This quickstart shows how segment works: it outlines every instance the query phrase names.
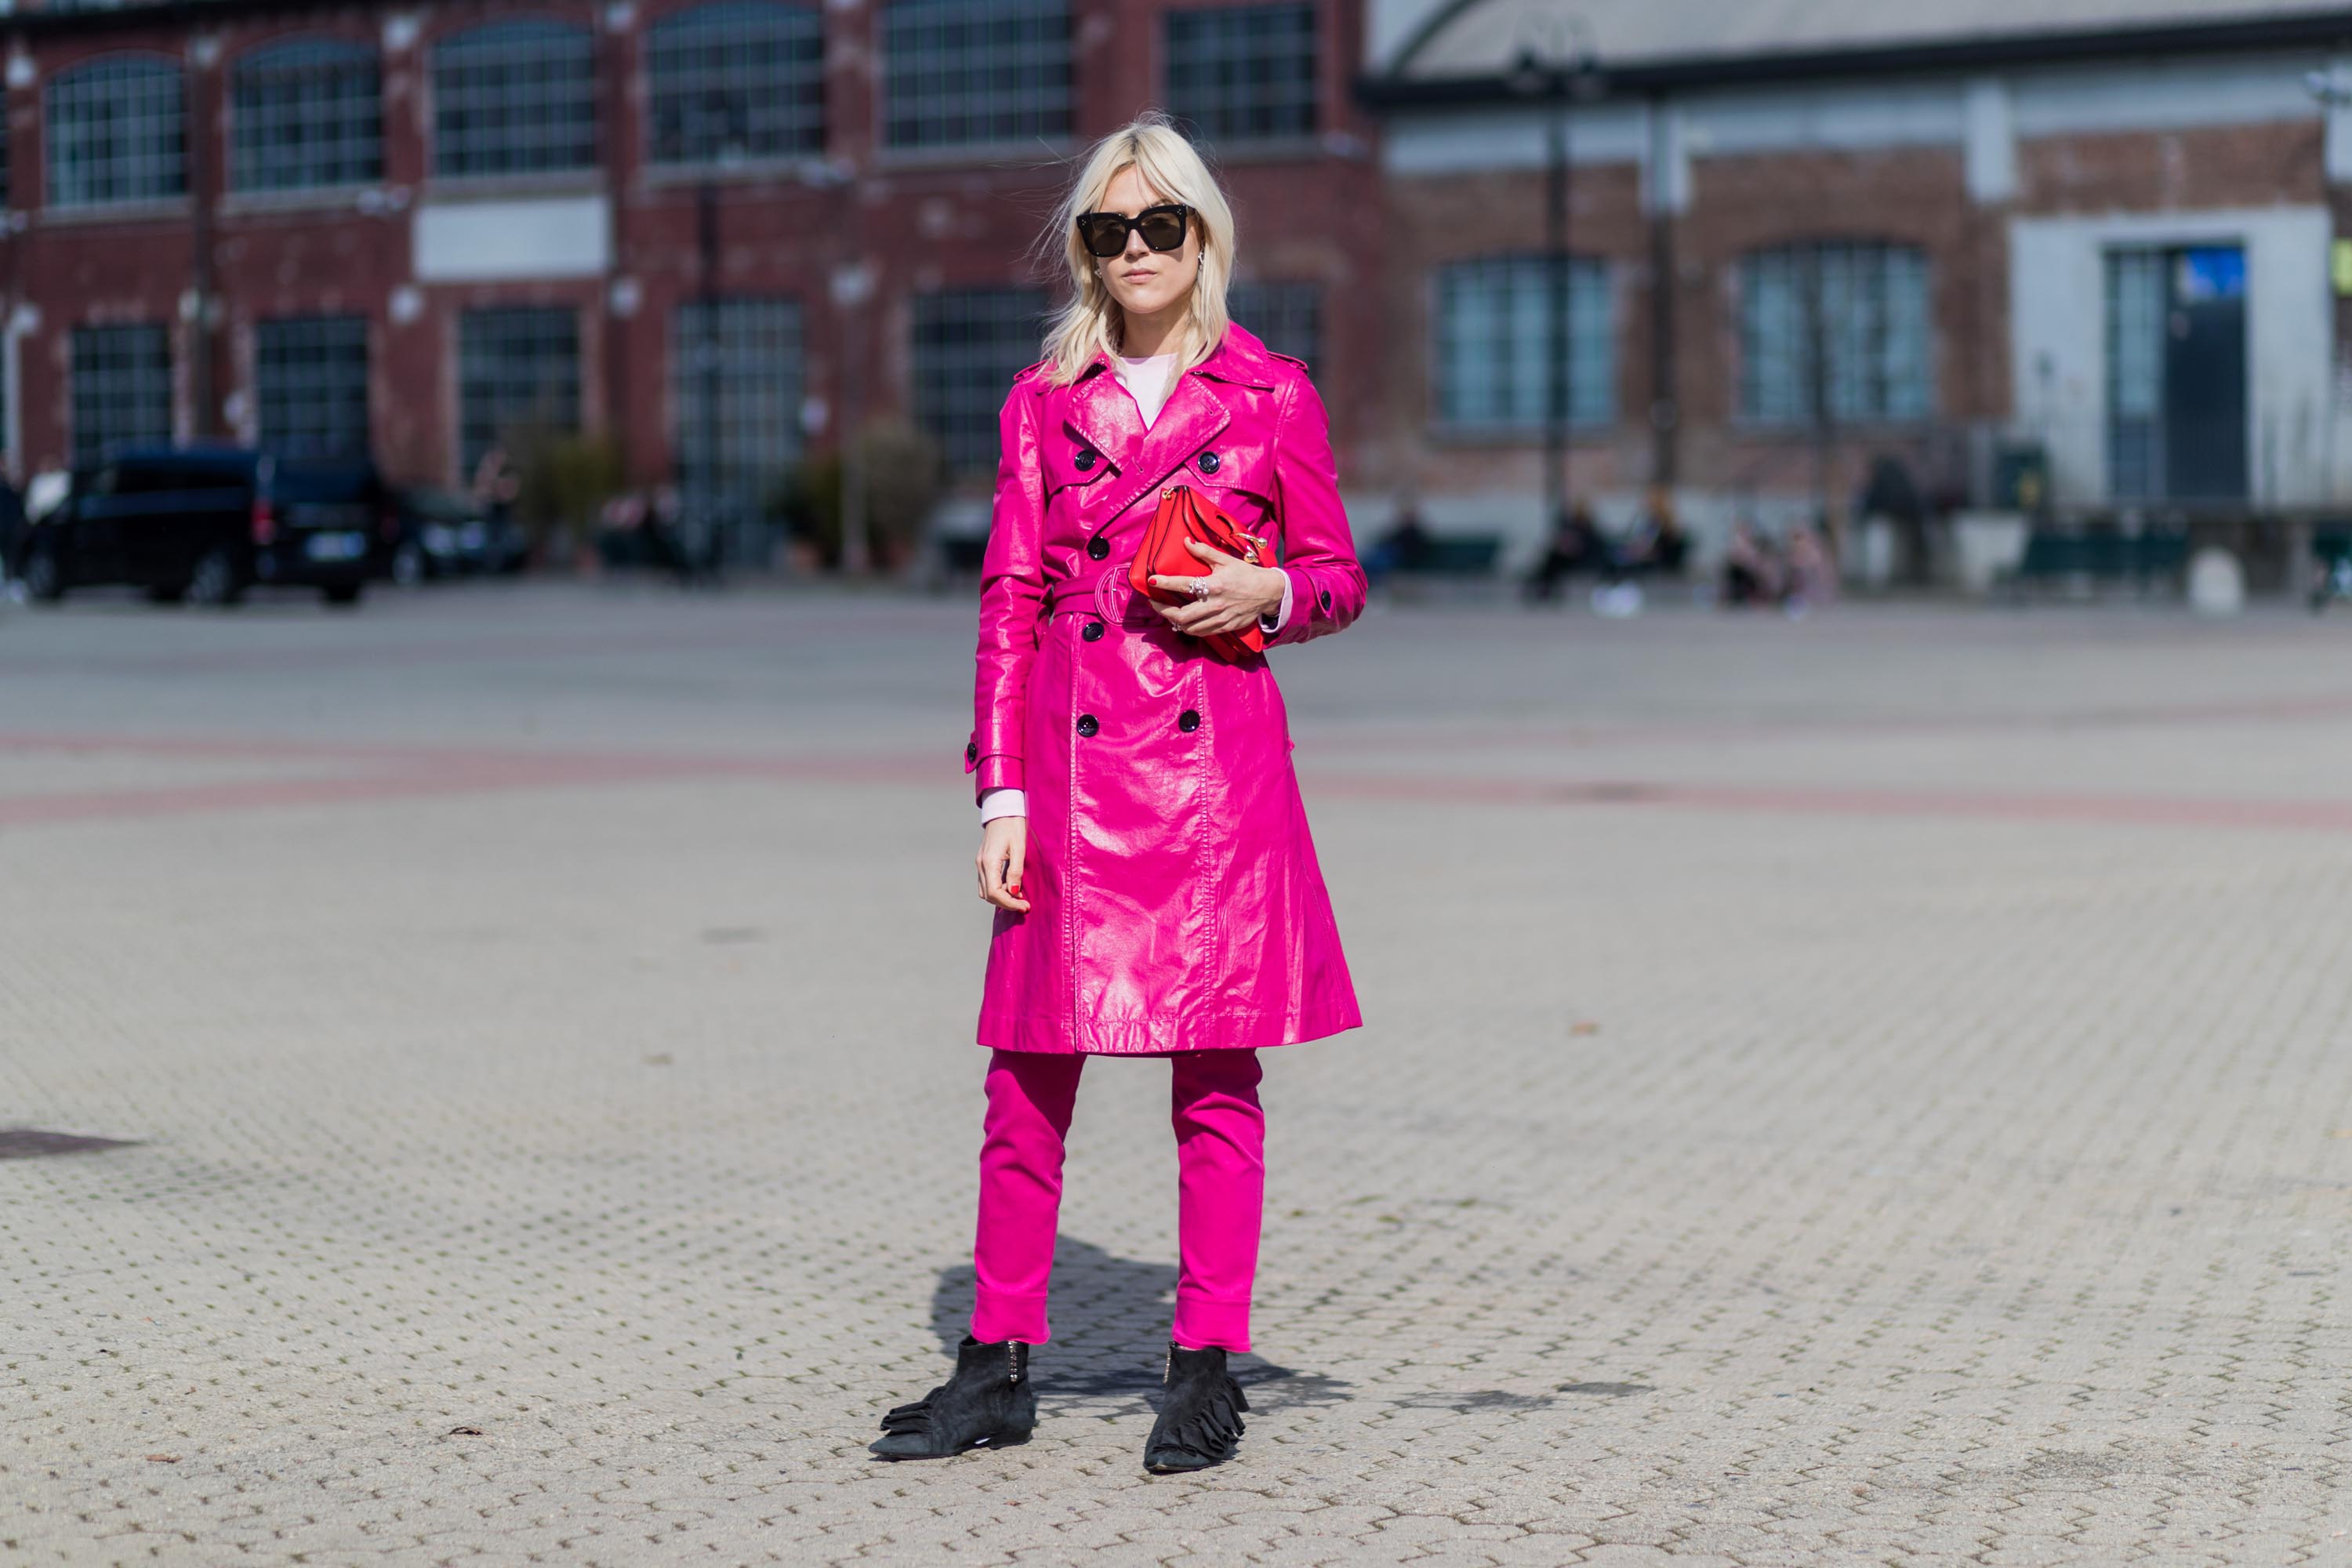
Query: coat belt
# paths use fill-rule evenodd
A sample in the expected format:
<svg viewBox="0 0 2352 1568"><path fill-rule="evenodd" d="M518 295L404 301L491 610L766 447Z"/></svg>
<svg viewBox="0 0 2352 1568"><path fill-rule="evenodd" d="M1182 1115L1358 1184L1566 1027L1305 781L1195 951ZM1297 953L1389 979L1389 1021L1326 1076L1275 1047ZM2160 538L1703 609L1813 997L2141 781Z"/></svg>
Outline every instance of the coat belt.
<svg viewBox="0 0 2352 1568"><path fill-rule="evenodd" d="M1122 563L1089 578L1065 578L1046 586L1045 613L1049 616L1068 609L1089 610L1107 622L1117 625L1136 595L1129 578L1129 564Z"/></svg>

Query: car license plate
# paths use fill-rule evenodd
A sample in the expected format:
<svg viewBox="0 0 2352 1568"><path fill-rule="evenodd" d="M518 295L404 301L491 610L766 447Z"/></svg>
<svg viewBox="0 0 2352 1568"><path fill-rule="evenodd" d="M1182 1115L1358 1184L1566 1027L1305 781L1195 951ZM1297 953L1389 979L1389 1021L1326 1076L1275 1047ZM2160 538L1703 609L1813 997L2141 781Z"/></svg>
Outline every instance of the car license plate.
<svg viewBox="0 0 2352 1568"><path fill-rule="evenodd" d="M357 532L325 532L311 534L305 542L305 552L308 558L314 561L344 561L358 558L364 552L364 535Z"/></svg>

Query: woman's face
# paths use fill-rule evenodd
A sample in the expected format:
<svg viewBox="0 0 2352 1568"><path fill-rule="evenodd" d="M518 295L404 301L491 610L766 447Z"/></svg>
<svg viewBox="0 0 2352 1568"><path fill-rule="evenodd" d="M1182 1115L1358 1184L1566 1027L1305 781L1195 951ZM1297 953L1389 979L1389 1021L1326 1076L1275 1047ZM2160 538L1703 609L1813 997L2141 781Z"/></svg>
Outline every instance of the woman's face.
<svg viewBox="0 0 2352 1568"><path fill-rule="evenodd" d="M1197 222L1189 225L1181 249L1165 253L1150 250L1139 231L1130 228L1123 254L1108 259L1089 258L1114 300L1129 313L1152 316L1181 302L1193 286L1199 261L1200 232ZM1132 165L1119 173L1111 183L1098 209L1133 217L1151 206L1166 205L1171 200L1150 187Z"/></svg>

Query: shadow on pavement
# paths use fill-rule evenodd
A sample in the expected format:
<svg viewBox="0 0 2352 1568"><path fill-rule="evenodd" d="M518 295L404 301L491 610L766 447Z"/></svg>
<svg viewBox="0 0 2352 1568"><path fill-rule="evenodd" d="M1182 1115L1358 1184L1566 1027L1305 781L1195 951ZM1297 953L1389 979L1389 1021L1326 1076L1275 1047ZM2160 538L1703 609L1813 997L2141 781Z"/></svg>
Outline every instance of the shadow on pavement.
<svg viewBox="0 0 2352 1568"><path fill-rule="evenodd" d="M1050 1312L1055 1339L1032 1355L1040 1400L1049 1406L1058 1402L1109 1399L1140 1405L1161 1383L1177 1270L1172 1264L1125 1258L1066 1233L1057 1237ZM1251 1352L1233 1358L1234 1375L1247 1392L1254 1410L1271 1411L1339 1403L1350 1385L1342 1380L1278 1365ZM975 1272L968 1261L940 1271L933 1299L930 1322L943 1350L951 1357L969 1327Z"/></svg>

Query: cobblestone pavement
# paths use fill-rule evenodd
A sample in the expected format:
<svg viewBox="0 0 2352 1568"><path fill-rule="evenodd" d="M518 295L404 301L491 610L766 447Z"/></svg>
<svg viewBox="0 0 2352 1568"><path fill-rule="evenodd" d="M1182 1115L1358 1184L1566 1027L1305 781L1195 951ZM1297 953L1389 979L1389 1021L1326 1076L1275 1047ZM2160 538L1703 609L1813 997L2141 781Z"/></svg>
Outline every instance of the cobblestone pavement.
<svg viewBox="0 0 2352 1568"><path fill-rule="evenodd" d="M1852 609L1802 624L1679 612L1619 624L1510 608L1388 610L1345 637L1281 656L1309 804L1370 1026L1269 1057L1271 1202L1244 1458L1196 1479L1140 1472L1172 1274L1173 1172L1159 1063L1096 1063L1082 1096L1037 1441L941 1465L877 1467L862 1452L881 1410L939 1380L964 1307L982 1054L971 1045L986 917L970 891L969 607L961 602L494 586L373 601L356 616L291 601L212 615L100 598L0 620L0 1123L127 1142L65 1154L0 1137L0 1559L30 1563L2272 1563L2352 1562L2345 1288L2351 1258L2352 623L2272 614L2219 626L2140 609Z"/></svg>

